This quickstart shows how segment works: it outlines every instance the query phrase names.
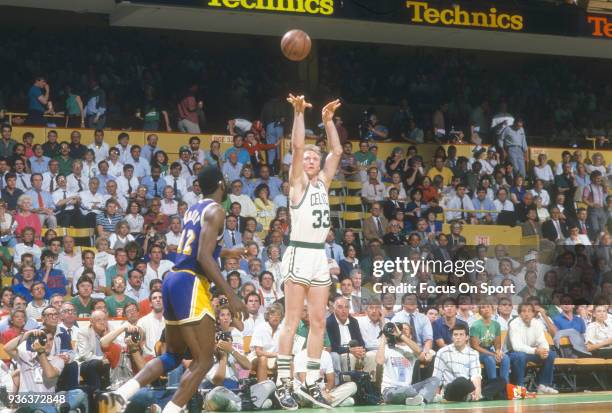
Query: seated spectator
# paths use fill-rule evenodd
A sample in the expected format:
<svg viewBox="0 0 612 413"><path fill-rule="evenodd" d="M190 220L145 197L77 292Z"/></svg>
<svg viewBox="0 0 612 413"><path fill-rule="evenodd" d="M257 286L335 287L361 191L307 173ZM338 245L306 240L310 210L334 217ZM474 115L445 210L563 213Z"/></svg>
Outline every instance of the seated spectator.
<svg viewBox="0 0 612 413"><path fill-rule="evenodd" d="M105 287L107 287L105 273L104 269L95 265L95 256L93 251L89 250L82 251L82 266L75 271L75 277L72 286L72 291L76 291L77 289L76 283L80 277L86 273L90 274L93 285L93 298L104 298Z"/></svg>
<svg viewBox="0 0 612 413"><path fill-rule="evenodd" d="M18 207L18 200L25 192L17 187L17 175L13 172L9 172L4 175L4 180L6 184L1 192L1 198L6 201L8 211L16 211Z"/></svg>
<svg viewBox="0 0 612 413"><path fill-rule="evenodd" d="M93 290L93 282L89 275L83 274L78 280L76 286L77 295L72 298L71 302L75 307L76 314L78 318L86 317L90 317L92 313L94 301L91 297Z"/></svg>
<svg viewBox="0 0 612 413"><path fill-rule="evenodd" d="M109 235L108 239L110 250L113 251L119 248L124 248L131 242L135 241L134 236L130 232L130 228L128 222L124 220L121 220L116 223L114 231Z"/></svg>
<svg viewBox="0 0 612 413"><path fill-rule="evenodd" d="M388 223L385 217L381 214L382 210L381 204L378 202L374 202L371 206L371 216L364 220L363 229L363 235L366 241L366 242L370 243L375 240L382 242L383 236L384 238L386 228L388 227Z"/></svg>
<svg viewBox="0 0 612 413"><path fill-rule="evenodd" d="M113 293L104 299L107 307L109 316L112 317L117 317L117 311L119 308L123 308L129 303L137 303L134 299L125 295L126 286L126 282L123 276L119 275L112 278L112 284L110 288Z"/></svg>
<svg viewBox="0 0 612 413"><path fill-rule="evenodd" d="M268 379L268 369L273 368L275 365L278 352L278 340L280 331L279 326L284 316L284 312L283 307L279 304L272 304L266 310L264 314L265 323L259 325L254 331L250 346L252 351L256 357L251 361L256 372L258 383Z"/></svg>
<svg viewBox="0 0 612 413"><path fill-rule="evenodd" d="M501 341L501 328L498 322L492 319L493 313L493 306L489 304L483 304L479 306L480 319L474 322L469 329L470 337L470 346L479 353L479 359L484 365L487 378L492 379L498 377L496 363L500 365L499 375L507 384L509 381L510 359L502 350L503 343Z"/></svg>
<svg viewBox="0 0 612 413"><path fill-rule="evenodd" d="M450 211L446 213L446 217L447 221L460 220L467 222L472 222L472 219L475 218L475 212L470 212L475 209L470 199L466 193L466 186L460 183L456 188L455 196L451 198L447 204L446 208L457 210L459 211Z"/></svg>
<svg viewBox="0 0 612 413"><path fill-rule="evenodd" d="M42 226L39 218L32 210L33 203L31 197L27 195L21 195L17 202L17 212L14 216L14 218L17 223L17 227L14 234L19 238L23 238L22 232L27 228L31 228L35 232L33 241L40 245L41 232Z"/></svg>
<svg viewBox="0 0 612 413"><path fill-rule="evenodd" d="M349 314L350 305L348 300L344 296L339 296L334 299L334 312L327 318L326 327L331 343L332 357L334 368L337 373L343 371L354 370L356 361L363 362L366 355L365 344L362 337L357 320Z"/></svg>
<svg viewBox="0 0 612 413"><path fill-rule="evenodd" d="M527 363L532 362L542 366L538 378L538 388L537 390L539 394L556 394L559 392L551 387L553 380L555 352L550 349L544 333L544 329L540 323L532 323L534 316L534 307L530 304L520 304L518 310L520 316L510 321L508 334L509 340L509 356L511 361L512 379L512 383L520 386L524 386Z"/></svg>
<svg viewBox="0 0 612 413"><path fill-rule="evenodd" d="M11 340L16 337L21 335L25 330L26 322L28 318L25 310L19 309L13 309L8 318L8 328L0 334L0 342L5 345Z"/></svg>
<svg viewBox="0 0 612 413"><path fill-rule="evenodd" d="M137 303L148 298L150 293L146 284L144 284L144 273L140 270L136 268L132 268L128 273L127 284L125 294L129 297L136 301Z"/></svg>
<svg viewBox="0 0 612 413"><path fill-rule="evenodd" d="M259 184L255 190L255 199L254 203L256 208L257 218L257 222L265 228L269 227L271 222L274 217L274 205L270 199L270 190L267 184Z"/></svg>
<svg viewBox="0 0 612 413"><path fill-rule="evenodd" d="M112 198L109 198L105 203L105 208L104 213L97 215L96 220L96 231L98 236L109 238L112 234L116 232L117 228L117 224L122 221L123 217L118 211L119 207L119 203Z"/></svg>
<svg viewBox="0 0 612 413"><path fill-rule="evenodd" d="M39 276L45 284L48 298L49 297L55 294L59 294L63 296L67 295L70 290L70 287L66 278L62 270L55 267L55 258L53 252L46 250L41 254L41 267L39 272Z"/></svg>
<svg viewBox="0 0 612 413"><path fill-rule="evenodd" d="M478 353L468 345L468 325L455 325L452 330L452 343L440 349L436 355L433 376L438 379L442 387L442 393L445 400L459 402L470 400L477 401L483 398L490 399L506 399L506 383L501 378L490 379L483 383L482 379Z"/></svg>
<svg viewBox="0 0 612 413"><path fill-rule="evenodd" d="M378 180L378 170L376 166L369 166L367 174L367 179L363 183L361 194L362 199L365 204L372 204L375 202L380 202L384 200L385 186Z"/></svg>
<svg viewBox="0 0 612 413"><path fill-rule="evenodd" d="M586 328L585 321L581 317L574 315L574 308L572 296L566 295L561 298L561 313L553 317L553 322L558 330L563 330L572 329L578 332L579 334L584 335Z"/></svg>
<svg viewBox="0 0 612 413"><path fill-rule="evenodd" d="M382 241L385 246L390 245L406 245L405 239L401 236L400 231L401 233L401 227L399 222L395 219L391 219L388 224L387 231L383 237Z"/></svg>
<svg viewBox="0 0 612 413"><path fill-rule="evenodd" d="M438 350L453 343L453 335L451 331L455 326L465 326L467 335L468 328L468 324L464 321L457 319L457 303L455 299L449 297L445 299L442 304L442 309L443 315L432 325L433 333L434 349Z"/></svg>
<svg viewBox="0 0 612 413"><path fill-rule="evenodd" d="M56 386L66 363L65 357L61 355L51 355L55 343L54 334L43 330L31 330L20 336L14 338L6 344L5 350L17 364L19 371L19 393L30 394L35 393L41 395L56 395ZM65 402L70 410L78 410L88 411L88 397L81 389L74 389L66 392ZM35 410L48 411L49 406L34 402L30 407ZM46 334L47 341L45 345L41 344L40 340L35 339L30 342L29 337L40 337ZM37 378L37 372L42 375Z"/></svg>
<svg viewBox="0 0 612 413"><path fill-rule="evenodd" d="M77 342L77 360L80 364L80 373L83 378L84 383L96 389L104 388L110 384L110 364L104 350L111 343L107 341L104 346L102 340L109 332L107 314L99 310L95 310L91 315L89 328L79 330Z"/></svg>
<svg viewBox="0 0 612 413"><path fill-rule="evenodd" d="M607 305L595 305L593 312L594 320L589 323L586 329L585 340L587 350L592 353L593 357L612 359L612 325L609 319L609 315L607 311Z"/></svg>
<svg viewBox="0 0 612 413"><path fill-rule="evenodd" d="M32 296L32 300L28 304L26 307L26 313L29 318L36 319L40 319L42 315L43 310L49 305L49 301L45 298L46 294L46 290L44 282L40 281L35 281L32 285L30 292Z"/></svg>
<svg viewBox="0 0 612 413"><path fill-rule="evenodd" d="M357 251L354 245L348 245L343 252L344 258L339 261L340 271L340 280L344 279L349 277L353 269L359 269L359 260L357 257Z"/></svg>
<svg viewBox="0 0 612 413"><path fill-rule="evenodd" d="M27 303L32 300L31 290L34 285L36 281L36 273L34 265L24 264L21 268L21 281L13 286L13 293L17 296L21 296L25 298Z"/></svg>
<svg viewBox="0 0 612 413"><path fill-rule="evenodd" d="M413 371L418 362L419 346L411 337L412 331L409 324L403 324L401 330L394 324L393 343L389 343L386 333L381 335L376 356L376 362L379 366L383 366L383 374L381 386L381 392L385 404L420 405L433 402L440 384L439 378L432 377L413 384Z"/></svg>
<svg viewBox="0 0 612 413"><path fill-rule="evenodd" d="M35 231L32 227L27 227L22 230L21 236L21 241L16 245L15 250L13 257L14 263L17 266L21 264L21 260L23 255L27 253L31 254L34 259L34 263L38 268L40 265L40 260L42 251L40 247L36 244L35 239Z"/></svg>
<svg viewBox="0 0 612 413"><path fill-rule="evenodd" d="M396 188L392 188L389 192L389 199L383 203L383 212L385 217L389 220L394 218L396 211L403 211L406 205L398 200L399 192Z"/></svg>
<svg viewBox="0 0 612 413"><path fill-rule="evenodd" d="M144 216L144 225L145 227L150 224L152 224L156 232L163 234L167 232L169 225L169 217L161 212L161 208L162 202L160 198L155 198L151 201L149 210Z"/></svg>

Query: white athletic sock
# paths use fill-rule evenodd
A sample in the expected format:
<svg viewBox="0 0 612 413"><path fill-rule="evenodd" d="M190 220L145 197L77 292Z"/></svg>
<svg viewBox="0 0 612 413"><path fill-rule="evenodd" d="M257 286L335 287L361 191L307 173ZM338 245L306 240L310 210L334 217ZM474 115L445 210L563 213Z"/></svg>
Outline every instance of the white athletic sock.
<svg viewBox="0 0 612 413"><path fill-rule="evenodd" d="M162 413L180 413L183 408L175 404L171 401L169 402L168 402L162 411Z"/></svg>
<svg viewBox="0 0 612 413"><path fill-rule="evenodd" d="M118 389L117 389L115 393L120 395L127 403L130 399L141 387L138 381L132 378L125 383Z"/></svg>
<svg viewBox="0 0 612 413"><path fill-rule="evenodd" d="M320 358L315 358L307 357L306 383L304 384L309 385L314 384L320 377Z"/></svg>

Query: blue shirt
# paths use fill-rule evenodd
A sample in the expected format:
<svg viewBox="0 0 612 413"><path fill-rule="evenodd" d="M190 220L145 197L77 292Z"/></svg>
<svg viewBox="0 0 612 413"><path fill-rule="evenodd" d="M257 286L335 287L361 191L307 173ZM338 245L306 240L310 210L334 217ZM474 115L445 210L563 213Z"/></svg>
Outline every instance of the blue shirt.
<svg viewBox="0 0 612 413"><path fill-rule="evenodd" d="M496 210L495 206L491 200L486 197L484 201L480 201L478 197L474 197L472 200L473 207L477 210L487 210L492 211ZM476 213L476 218L481 219L487 214L479 212L480 213ZM489 213L494 221L498 215L495 213Z"/></svg>
<svg viewBox="0 0 612 413"><path fill-rule="evenodd" d="M256 180L252 179L248 179L244 177L240 177L241 182L242 180L243 186L243 194L245 194L252 198L254 197L254 190L256 186Z"/></svg>
<svg viewBox="0 0 612 413"><path fill-rule="evenodd" d="M34 173L38 173L42 174L48 171L48 164L50 160L50 158L43 155L43 156L39 158L35 157L35 156L30 158L31 172Z"/></svg>
<svg viewBox="0 0 612 413"><path fill-rule="evenodd" d="M147 175L141 180L141 184L147 187L146 199L151 199L154 197L163 197L163 190L166 185L166 181L160 176L157 180L157 188L154 180L151 175Z"/></svg>
<svg viewBox="0 0 612 413"><path fill-rule="evenodd" d="M435 342L438 339L443 339L446 345L451 344L452 342L452 335L451 331L449 327L445 322L445 317L440 317L434 322L432 326L433 328L433 332L434 348L438 348ZM468 329L468 324L463 321L457 318L454 325L465 325Z"/></svg>
<svg viewBox="0 0 612 413"><path fill-rule="evenodd" d="M231 182L235 180L240 179L240 173L242 169L243 164L239 162L234 165L233 165L229 162L225 162L227 163L224 163L222 168L222 172L226 180L227 181L231 183Z"/></svg>
<svg viewBox="0 0 612 413"><path fill-rule="evenodd" d="M585 334L586 328L585 323L583 319L579 317L574 315L570 321L563 312L553 318L553 321L556 327L560 330L569 329L573 329L577 331L581 334Z"/></svg>
<svg viewBox="0 0 612 413"><path fill-rule="evenodd" d="M107 194L106 187L107 182L112 180L112 181L116 180L116 177L112 175L107 174L105 175L99 174L96 176L100 183L98 191L106 195Z"/></svg>
<svg viewBox="0 0 612 413"><path fill-rule="evenodd" d="M148 144L145 144L141 149L140 158L144 159L150 163L153 157L153 155L161 150L159 147L153 147Z"/></svg>
<svg viewBox="0 0 612 413"><path fill-rule="evenodd" d="M278 195L281 193L280 187L281 187L282 182L279 178L274 176L270 176L267 180L258 179L255 184L255 188L259 185L264 183L268 186L270 190L269 199L273 199Z"/></svg>
<svg viewBox="0 0 612 413"><path fill-rule="evenodd" d="M245 165L249 163L250 163L250 155L248 151L244 148L237 148L233 146L231 148L227 149L224 155L225 160L229 160L229 155L234 152L237 152L238 158L238 163Z"/></svg>
<svg viewBox="0 0 612 413"><path fill-rule="evenodd" d="M46 107L40 102L38 98L43 95L42 89L38 87L33 85L29 90L28 95L28 99L29 103L28 107L30 111L39 112L44 113Z"/></svg>
<svg viewBox="0 0 612 413"><path fill-rule="evenodd" d="M41 190L42 199L44 203L44 207L52 210L56 208L54 204L52 195L47 191ZM32 208L35 209L42 208L39 204L38 196L38 192L33 189L31 189L24 194L32 197Z"/></svg>
<svg viewBox="0 0 612 413"><path fill-rule="evenodd" d="M12 289L14 295L23 295L27 301L29 303L33 298L29 289L25 287L22 283L13 286Z"/></svg>
<svg viewBox="0 0 612 413"><path fill-rule="evenodd" d="M433 332L431 323L427 317L423 314L415 312L416 313L412 313L414 316L414 323L416 331L416 341L418 345L422 348L424 342L433 339ZM391 321L405 323L410 325L410 317L411 313L409 313L403 310L394 315Z"/></svg>

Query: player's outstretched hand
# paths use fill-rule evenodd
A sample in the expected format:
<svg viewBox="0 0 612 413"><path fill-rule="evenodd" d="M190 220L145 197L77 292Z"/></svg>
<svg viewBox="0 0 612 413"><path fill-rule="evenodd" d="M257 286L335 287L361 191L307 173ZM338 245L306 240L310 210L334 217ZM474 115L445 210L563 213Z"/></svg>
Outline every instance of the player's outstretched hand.
<svg viewBox="0 0 612 413"><path fill-rule="evenodd" d="M293 105L295 113L302 113L304 112L306 108L311 108L312 106L310 103L306 102L304 95L296 96L289 94L287 101Z"/></svg>
<svg viewBox="0 0 612 413"><path fill-rule="evenodd" d="M228 297L228 305L233 316L234 317L238 318L242 317L241 321L249 318L249 314L245 304L236 294L232 294L231 297Z"/></svg>
<svg viewBox="0 0 612 413"><path fill-rule="evenodd" d="M221 253L221 258L225 259L230 258L242 259L242 258L246 257L247 251L247 249L243 248L231 248L233 249L224 248Z"/></svg>
<svg viewBox="0 0 612 413"><path fill-rule="evenodd" d="M335 112L341 105L341 103L339 99L333 100L335 101L330 102L323 107L322 112L322 118L323 122L326 122L333 121L333 117L335 113Z"/></svg>

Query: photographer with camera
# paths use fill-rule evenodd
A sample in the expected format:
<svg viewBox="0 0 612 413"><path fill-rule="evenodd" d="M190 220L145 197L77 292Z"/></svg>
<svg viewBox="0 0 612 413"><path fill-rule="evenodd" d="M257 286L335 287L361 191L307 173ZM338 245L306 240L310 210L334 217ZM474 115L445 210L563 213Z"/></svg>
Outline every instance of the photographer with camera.
<svg viewBox="0 0 612 413"><path fill-rule="evenodd" d="M418 369L419 357L421 351L419 346L412 338L412 331L410 324L389 322L384 325L380 337L380 341L376 357L376 364L383 366L383 374L381 390L385 403L390 404L420 405L424 403L432 403L440 383L438 378L432 377L413 384L413 371L416 364Z"/></svg>
<svg viewBox="0 0 612 413"><path fill-rule="evenodd" d="M56 385L65 365L64 358L60 355L51 355L54 343L54 334L40 330L30 330L14 338L5 345L5 350L17 364L19 371L19 393L46 395L44 394L55 395L53 399L58 405L50 404L28 405L29 409L46 413L56 413L58 409L62 411L73 410L79 408L83 413L88 413L88 397L81 389L75 389L60 393L56 393Z"/></svg>

